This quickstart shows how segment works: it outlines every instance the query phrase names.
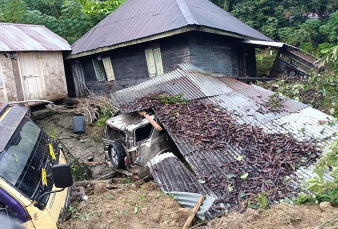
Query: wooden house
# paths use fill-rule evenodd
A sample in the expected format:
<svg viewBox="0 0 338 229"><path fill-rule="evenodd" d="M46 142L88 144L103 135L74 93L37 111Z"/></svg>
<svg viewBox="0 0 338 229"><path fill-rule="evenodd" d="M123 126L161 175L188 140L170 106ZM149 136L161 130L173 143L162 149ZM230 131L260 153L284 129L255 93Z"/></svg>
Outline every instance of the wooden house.
<svg viewBox="0 0 338 229"><path fill-rule="evenodd" d="M9 102L29 100L55 100L67 97L67 88L63 57L63 51L70 51L71 48L67 41L52 32L44 26L35 25L0 23L0 102Z"/></svg>
<svg viewBox="0 0 338 229"><path fill-rule="evenodd" d="M75 93L78 97L86 94L87 88L96 92L110 92L134 85L153 77L175 70L179 64L189 62L206 71L217 73L234 78L251 76L256 77L256 70L255 47L242 42L248 40L273 41L272 40L239 20L207 0L128 0L125 4L98 24L72 45L72 52L67 58L71 67Z"/></svg>

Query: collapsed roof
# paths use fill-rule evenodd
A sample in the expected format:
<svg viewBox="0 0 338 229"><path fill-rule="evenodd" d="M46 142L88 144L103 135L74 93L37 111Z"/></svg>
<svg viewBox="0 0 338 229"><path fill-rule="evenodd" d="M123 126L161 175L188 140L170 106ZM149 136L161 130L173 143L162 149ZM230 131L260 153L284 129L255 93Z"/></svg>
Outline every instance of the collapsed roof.
<svg viewBox="0 0 338 229"><path fill-rule="evenodd" d="M72 46L72 52L70 58L75 58L76 54L97 50L97 52L106 51L101 48L113 48L114 45L122 44L127 42L140 40L140 39L173 31L191 26L200 26L190 29L195 30L206 28L210 28L225 32L230 36L253 39L272 41L271 39L242 22L227 12L207 0L129 0L117 10L103 20L76 42ZM95 51L87 54L89 55L95 53ZM177 34L184 31L177 31Z"/></svg>
<svg viewBox="0 0 338 229"><path fill-rule="evenodd" d="M225 110L239 124L248 124L262 129L266 134L290 133L301 142L309 142L315 140L321 140L327 144L337 138L338 126L330 123L334 118L295 100L285 99L282 103L283 109L277 112L267 108L266 104L274 93L255 85L249 85L230 78L208 73L189 63L179 65L177 70L154 78L132 87L115 92L111 95L122 112L129 113L141 109L136 106L129 106L136 100L152 94L165 92L171 95L182 93L187 100L198 100L216 105ZM191 167L196 177L203 177L210 174L216 177L221 174L228 175L223 166L235 160L244 153L243 148L235 145L228 145L227 149L221 150L210 149L196 154L200 149L183 137L174 133L164 125L175 142L178 148ZM169 192L173 191L206 193L219 198L223 195L221 192L215 193L204 185L202 186L182 167L178 173L178 161L173 159L173 155L165 155L151 161L150 168L155 179L163 191ZM296 172L299 179L309 179L312 175L312 168L300 167ZM188 177L190 181L185 186L182 177Z"/></svg>

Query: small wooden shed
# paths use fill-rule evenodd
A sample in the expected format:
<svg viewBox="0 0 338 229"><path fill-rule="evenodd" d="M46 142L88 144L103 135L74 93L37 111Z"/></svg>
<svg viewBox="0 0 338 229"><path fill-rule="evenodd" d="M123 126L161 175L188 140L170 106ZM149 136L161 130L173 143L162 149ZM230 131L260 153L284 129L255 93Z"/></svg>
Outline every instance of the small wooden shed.
<svg viewBox="0 0 338 229"><path fill-rule="evenodd" d="M8 102L40 99L51 100L55 100L67 97L67 88L63 58L63 51L70 51L71 48L68 42L48 29L44 26L38 25L0 23L0 102Z"/></svg>

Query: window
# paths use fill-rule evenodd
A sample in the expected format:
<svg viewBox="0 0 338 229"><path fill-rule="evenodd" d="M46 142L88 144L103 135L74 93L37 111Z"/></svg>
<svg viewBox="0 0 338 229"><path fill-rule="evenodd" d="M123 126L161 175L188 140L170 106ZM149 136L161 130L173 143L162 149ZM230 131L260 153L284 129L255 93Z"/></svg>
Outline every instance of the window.
<svg viewBox="0 0 338 229"><path fill-rule="evenodd" d="M157 48L150 48L145 50L145 52L147 63L149 74L150 78L151 77L157 76L163 74L163 70L161 52L159 47Z"/></svg>
<svg viewBox="0 0 338 229"><path fill-rule="evenodd" d="M135 132L136 136L136 142L139 143L139 142L144 140L150 137L151 133L152 133L153 127L151 124L149 124L145 126L136 130Z"/></svg>
<svg viewBox="0 0 338 229"><path fill-rule="evenodd" d="M92 59L93 64L97 81L104 81L106 80L106 76L103 64L102 63L102 62L96 59Z"/></svg>
<svg viewBox="0 0 338 229"><path fill-rule="evenodd" d="M20 124L3 151L0 155L0 176L16 187L20 191L31 199L36 200L38 204L37 207L43 209L48 201L49 195L45 195L45 197L39 199L41 194L52 190L54 183L53 176L47 176L47 182L48 186L42 184L42 169L46 170L47 174L51 174L51 168L53 164L50 160L49 162L50 157L47 149L50 142L47 135L36 126L32 121L25 117Z"/></svg>
<svg viewBox="0 0 338 229"><path fill-rule="evenodd" d="M107 57L102 59L105 71L107 78L108 81L112 81L116 79L115 78L113 68L110 57Z"/></svg>

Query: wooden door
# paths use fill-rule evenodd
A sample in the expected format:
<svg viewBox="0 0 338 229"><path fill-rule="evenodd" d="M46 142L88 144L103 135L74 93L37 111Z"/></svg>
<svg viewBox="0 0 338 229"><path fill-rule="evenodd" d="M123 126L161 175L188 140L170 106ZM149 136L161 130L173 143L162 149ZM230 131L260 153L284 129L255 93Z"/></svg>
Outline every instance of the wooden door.
<svg viewBox="0 0 338 229"><path fill-rule="evenodd" d="M42 77L39 69L38 57L37 53L33 52L29 52L31 53L20 53L19 56L20 65L22 81L23 82L25 97L26 100L41 99L43 98L44 92L43 94Z"/></svg>

